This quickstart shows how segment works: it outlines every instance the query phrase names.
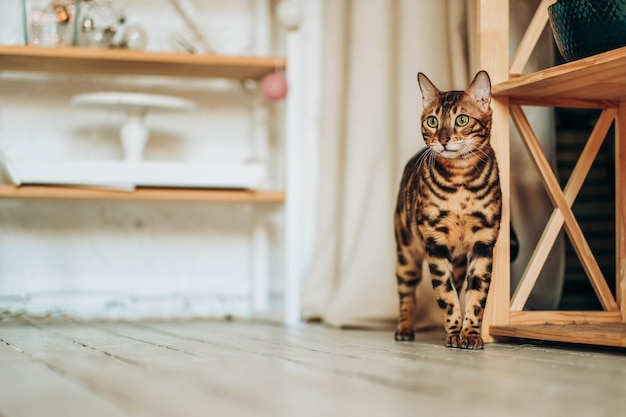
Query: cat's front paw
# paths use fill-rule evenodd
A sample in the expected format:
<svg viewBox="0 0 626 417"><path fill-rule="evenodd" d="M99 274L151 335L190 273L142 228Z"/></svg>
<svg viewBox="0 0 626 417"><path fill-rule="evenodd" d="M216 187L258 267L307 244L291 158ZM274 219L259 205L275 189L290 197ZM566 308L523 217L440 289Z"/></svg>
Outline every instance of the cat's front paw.
<svg viewBox="0 0 626 417"><path fill-rule="evenodd" d="M402 327L398 327L398 328L395 333L395 340L398 341L413 341L414 339L414 330L410 328Z"/></svg>
<svg viewBox="0 0 626 417"><path fill-rule="evenodd" d="M461 342L460 335L461 334L457 333L446 334L446 346L448 347L457 348L461 347Z"/></svg>
<svg viewBox="0 0 626 417"><path fill-rule="evenodd" d="M476 334L468 334L466 335L462 335L460 339L460 347L464 349L468 349L475 350L483 349L484 345L484 342L481 336Z"/></svg>

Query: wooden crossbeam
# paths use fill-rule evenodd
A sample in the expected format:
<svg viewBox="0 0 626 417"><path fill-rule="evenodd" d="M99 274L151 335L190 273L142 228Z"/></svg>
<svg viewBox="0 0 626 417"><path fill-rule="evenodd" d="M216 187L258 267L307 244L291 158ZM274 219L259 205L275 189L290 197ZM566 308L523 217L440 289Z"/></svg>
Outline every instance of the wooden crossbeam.
<svg viewBox="0 0 626 417"><path fill-rule="evenodd" d="M523 142L529 153L533 162L539 171L546 190L553 204L559 211L563 217L566 232L579 259L604 310L609 311L618 311L619 309L584 235L561 189L557 179L527 119L521 107L513 104L510 108L510 114Z"/></svg>
<svg viewBox="0 0 626 417"><path fill-rule="evenodd" d="M522 276L521 280L512 298L511 311L521 311L526 303L550 252L563 225L564 218L560 210L555 208ZM616 109L606 109L601 114L564 189L563 193L567 204L571 207L592 165L617 113Z"/></svg>

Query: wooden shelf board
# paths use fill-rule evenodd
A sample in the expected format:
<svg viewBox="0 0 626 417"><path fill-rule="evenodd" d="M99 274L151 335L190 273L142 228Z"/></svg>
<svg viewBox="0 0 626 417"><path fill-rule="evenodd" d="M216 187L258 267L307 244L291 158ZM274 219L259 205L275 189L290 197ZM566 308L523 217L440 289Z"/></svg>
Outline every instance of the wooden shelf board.
<svg viewBox="0 0 626 417"><path fill-rule="evenodd" d="M507 96L519 103L542 105L558 105L576 107L616 107L616 102L626 100L626 46L617 49L529 74L515 77L508 81L494 85L492 91L494 96Z"/></svg>
<svg viewBox="0 0 626 417"><path fill-rule="evenodd" d="M24 186L0 185L0 198L27 199L52 199L93 200L150 200L173 201L197 201L233 203L283 203L285 199L285 193L281 191L263 191L208 189L154 188L139 188L134 191L124 191L106 190L71 187L49 186Z"/></svg>
<svg viewBox="0 0 626 417"><path fill-rule="evenodd" d="M622 317L620 311L510 311L510 324L514 325L521 324L567 324L582 323L586 324L597 323L622 322Z"/></svg>
<svg viewBox="0 0 626 417"><path fill-rule="evenodd" d="M73 74L138 75L219 78L240 79L259 79L269 73L286 68L285 58L273 57L232 56L216 55L199 55L176 53L161 53L134 51L118 49L96 49L73 47L46 48L31 46L18 46L0 45L0 70L7 71L47 72Z"/></svg>
<svg viewBox="0 0 626 417"><path fill-rule="evenodd" d="M621 347L626 348L626 323L620 322L621 323L551 324L504 325L490 326L490 334L494 336L540 340L570 343L617 347Z"/></svg>

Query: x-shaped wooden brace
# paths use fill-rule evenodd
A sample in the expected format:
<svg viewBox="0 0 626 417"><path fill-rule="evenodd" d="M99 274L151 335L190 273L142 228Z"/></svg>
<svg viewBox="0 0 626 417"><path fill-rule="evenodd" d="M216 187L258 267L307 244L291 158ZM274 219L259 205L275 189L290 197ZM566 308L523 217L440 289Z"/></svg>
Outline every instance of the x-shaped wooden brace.
<svg viewBox="0 0 626 417"><path fill-rule="evenodd" d="M551 249L563 225L569 237L573 247L583 267L602 306L605 311L620 311L613 296L572 211L571 207L584 181L605 137L617 114L617 110L610 108L603 111L591 134L583 151L563 191L556 177L520 105L512 104L510 108L510 115L534 163L541 175L546 190L555 208L548 222L511 301L511 311L521 311L527 300Z"/></svg>

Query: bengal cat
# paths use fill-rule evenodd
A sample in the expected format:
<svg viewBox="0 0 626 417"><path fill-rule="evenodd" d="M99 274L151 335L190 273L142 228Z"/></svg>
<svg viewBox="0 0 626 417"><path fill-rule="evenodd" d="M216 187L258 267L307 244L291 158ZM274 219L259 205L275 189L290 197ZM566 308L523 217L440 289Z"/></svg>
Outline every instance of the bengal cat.
<svg viewBox="0 0 626 417"><path fill-rule="evenodd" d="M501 217L501 193L498 168L494 152L490 145L491 115L491 84L487 72L480 71L465 91L439 91L423 73L418 74L423 106L421 129L427 146L416 154L406 165L401 182L395 215L395 233L397 245L396 274L400 305L400 315L395 337L396 341L414 340L414 312L416 300L415 291L422 278L424 262L430 275L437 302L442 311L446 337L446 347L481 349L484 343L480 333L481 324L491 279L494 247L499 230ZM459 298L465 282L465 312L463 315Z"/></svg>

